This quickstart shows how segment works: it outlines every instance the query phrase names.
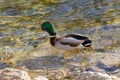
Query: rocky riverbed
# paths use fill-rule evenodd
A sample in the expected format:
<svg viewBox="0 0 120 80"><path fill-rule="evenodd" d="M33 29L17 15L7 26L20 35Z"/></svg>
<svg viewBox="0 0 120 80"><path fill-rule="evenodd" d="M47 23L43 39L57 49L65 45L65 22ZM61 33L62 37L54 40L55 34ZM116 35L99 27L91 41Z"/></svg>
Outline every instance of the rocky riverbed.
<svg viewBox="0 0 120 80"><path fill-rule="evenodd" d="M1 0L0 3L0 80L102 80L120 80L120 5L120 0ZM79 33L90 37L93 42L94 51L89 51L83 47L80 51L76 56L73 51L61 51L54 48L49 44L49 37L47 33L43 32L37 32L37 29L39 29L42 22L47 20L54 24L56 30L59 35L64 35L70 33ZM63 54L65 58L58 57L59 53Z"/></svg>

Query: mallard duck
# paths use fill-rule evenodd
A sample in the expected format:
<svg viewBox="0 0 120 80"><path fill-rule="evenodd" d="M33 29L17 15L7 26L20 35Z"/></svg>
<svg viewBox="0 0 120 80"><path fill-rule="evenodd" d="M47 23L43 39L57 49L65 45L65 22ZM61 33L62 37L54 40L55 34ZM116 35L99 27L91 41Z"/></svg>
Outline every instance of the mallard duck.
<svg viewBox="0 0 120 80"><path fill-rule="evenodd" d="M47 22L43 22L41 26L41 30L44 31L48 32L48 33L50 37L50 44L55 47L62 50L69 50L81 48L82 46L85 47L91 48L92 42L89 38L80 34L75 33L71 34L73 33L69 34L65 35L66 36L61 36L57 35L57 34L54 27L50 22L46 21Z"/></svg>

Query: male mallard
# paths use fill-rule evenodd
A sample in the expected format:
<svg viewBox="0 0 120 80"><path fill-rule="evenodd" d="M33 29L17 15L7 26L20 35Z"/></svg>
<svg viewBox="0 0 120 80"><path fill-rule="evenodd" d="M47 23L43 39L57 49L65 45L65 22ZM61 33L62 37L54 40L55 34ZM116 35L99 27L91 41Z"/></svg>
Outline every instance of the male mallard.
<svg viewBox="0 0 120 80"><path fill-rule="evenodd" d="M55 30L54 27L50 22L46 21L47 22L42 23L41 28L42 30L48 32L50 36L50 44L55 47L62 50L68 50L77 49L81 47L82 46L91 48L92 42L93 41L89 40L89 38L80 34L75 34L77 33L70 34L63 36L59 36L57 35Z"/></svg>

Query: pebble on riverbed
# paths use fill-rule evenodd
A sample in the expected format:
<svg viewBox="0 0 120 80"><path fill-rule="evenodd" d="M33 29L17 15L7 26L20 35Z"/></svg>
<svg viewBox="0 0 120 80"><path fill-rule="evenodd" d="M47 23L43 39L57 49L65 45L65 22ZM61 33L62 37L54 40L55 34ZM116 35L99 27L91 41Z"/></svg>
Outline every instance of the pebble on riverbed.
<svg viewBox="0 0 120 80"><path fill-rule="evenodd" d="M0 80L31 80L30 77L27 72L17 69L11 68L6 68L2 70L0 70Z"/></svg>
<svg viewBox="0 0 120 80"><path fill-rule="evenodd" d="M115 76L109 75L105 73L97 72L84 72L80 73L80 75L78 77L77 76L75 80L120 80L120 78L119 78Z"/></svg>

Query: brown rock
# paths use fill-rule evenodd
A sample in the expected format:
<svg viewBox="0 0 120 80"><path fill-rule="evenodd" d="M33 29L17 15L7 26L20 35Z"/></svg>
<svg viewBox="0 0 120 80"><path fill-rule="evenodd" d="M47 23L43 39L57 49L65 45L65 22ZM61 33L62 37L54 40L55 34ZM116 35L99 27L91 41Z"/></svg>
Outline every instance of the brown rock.
<svg viewBox="0 0 120 80"><path fill-rule="evenodd" d="M120 80L120 78L119 78L115 76L109 75L105 73L97 72L81 72L83 73L79 73L81 74L75 78L77 79L74 80Z"/></svg>
<svg viewBox="0 0 120 80"><path fill-rule="evenodd" d="M2 70L0 70L0 80L31 80L30 77L27 72L17 69L11 68L6 68Z"/></svg>

